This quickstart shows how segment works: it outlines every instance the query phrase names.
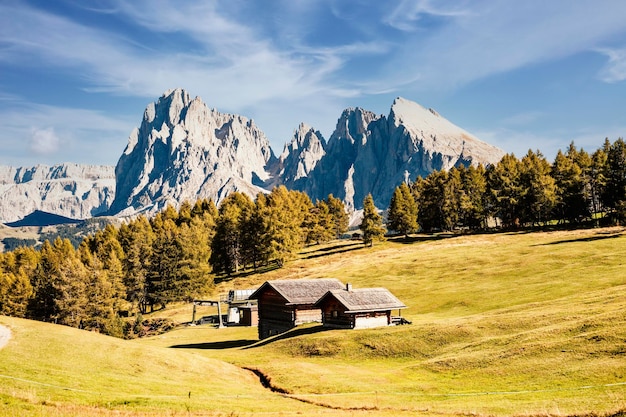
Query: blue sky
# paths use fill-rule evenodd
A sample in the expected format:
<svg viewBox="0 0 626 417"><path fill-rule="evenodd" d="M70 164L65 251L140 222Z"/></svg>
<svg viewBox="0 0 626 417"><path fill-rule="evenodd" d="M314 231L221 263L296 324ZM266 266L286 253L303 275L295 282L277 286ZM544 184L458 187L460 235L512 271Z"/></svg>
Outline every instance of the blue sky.
<svg viewBox="0 0 626 417"><path fill-rule="evenodd" d="M219 111L252 117L269 139L277 155L300 122L306 122L329 137L343 108L359 106L386 115L394 98L401 96L437 110L440 114L484 140L522 157L528 149L539 149L550 159L572 141L591 152L601 145L605 137L613 140L626 135L626 2L561 0L376 1L352 0L199 1L137 0L2 0L0 7L0 165L26 166L70 162L115 165L133 128L139 126L145 107L171 88L181 87Z"/></svg>

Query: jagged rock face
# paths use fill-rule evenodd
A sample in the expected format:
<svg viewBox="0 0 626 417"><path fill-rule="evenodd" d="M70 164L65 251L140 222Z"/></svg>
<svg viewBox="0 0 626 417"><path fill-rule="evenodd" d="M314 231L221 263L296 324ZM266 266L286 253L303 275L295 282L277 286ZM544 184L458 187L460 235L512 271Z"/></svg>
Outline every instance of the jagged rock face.
<svg viewBox="0 0 626 417"><path fill-rule="evenodd" d="M326 141L320 132L305 124L301 123L299 127L295 131L292 140L286 144L282 153L278 159L278 163L272 168L273 176L272 180L267 183L268 187L278 184L282 184L289 188L297 188L299 184L307 181L309 175L313 170L325 154Z"/></svg>
<svg viewBox="0 0 626 417"><path fill-rule="evenodd" d="M262 191L259 186L271 176L265 168L276 160L264 134L254 125L253 121L238 115L223 114L209 108L198 98L191 100L189 94L182 89L167 91L156 103L150 104L145 111L141 127L131 133L128 144L116 166L116 197L111 207L110 214L133 214L140 211L154 213L162 209L168 204L178 207L183 201L194 201L199 198L212 198L218 203L232 191L241 191L253 196Z"/></svg>
<svg viewBox="0 0 626 417"><path fill-rule="evenodd" d="M330 193L342 199L349 210L361 208L364 197L371 192L378 207L387 207L395 187L408 177L413 180L418 176L426 176L434 170L445 170L461 165L497 163L504 154L502 150L484 142L448 121L433 110L426 109L416 103L398 97L394 102L388 117L375 115L362 109L347 109L340 118L335 131L328 142L325 155L310 174L308 180L299 187L314 200L324 198Z"/></svg>
<svg viewBox="0 0 626 417"><path fill-rule="evenodd" d="M52 213L75 219L86 219L106 212L114 199L115 189L114 167L108 166L82 165L66 163L52 166L38 165L34 167L18 167L0 166L0 222L7 223L19 220L36 210Z"/></svg>

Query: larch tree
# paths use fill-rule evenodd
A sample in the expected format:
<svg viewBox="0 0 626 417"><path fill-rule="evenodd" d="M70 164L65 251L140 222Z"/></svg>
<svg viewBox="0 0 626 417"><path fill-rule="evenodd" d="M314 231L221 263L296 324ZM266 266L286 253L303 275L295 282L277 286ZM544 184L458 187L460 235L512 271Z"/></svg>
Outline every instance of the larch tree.
<svg viewBox="0 0 626 417"><path fill-rule="evenodd" d="M338 198L336 198L331 194L329 194L325 201L328 207L333 220L333 231L336 239L339 239L342 235L348 231L349 223L349 217L346 211L345 206L342 200Z"/></svg>
<svg viewBox="0 0 626 417"><path fill-rule="evenodd" d="M210 263L214 272L231 274L237 272L243 267L244 261L242 251L242 234L243 226L251 215L254 209L254 202L245 194L238 192L233 192L220 203L219 214L216 220L216 224L215 235L211 244L211 250Z"/></svg>
<svg viewBox="0 0 626 417"><path fill-rule="evenodd" d="M409 186L404 182L395 188L393 195L391 199L388 211L387 224L387 228L403 234L407 239L409 234L417 230L418 226L417 220L418 212L418 206L411 193Z"/></svg>
<svg viewBox="0 0 626 417"><path fill-rule="evenodd" d="M147 302L146 283L149 264L152 257L152 247L154 239L154 234L149 221L145 216L140 216L126 224L121 225L118 234L119 241L125 256L122 261L123 277L123 282L126 292L126 300L135 308L142 313L146 313Z"/></svg>
<svg viewBox="0 0 626 417"><path fill-rule="evenodd" d="M626 220L626 144L622 138L618 138L610 147L607 153L607 168L606 183L603 195L603 202L606 208L610 210L611 214L617 222L622 222Z"/></svg>
<svg viewBox="0 0 626 417"><path fill-rule="evenodd" d="M524 223L539 224L546 224L551 218L551 214L556 203L557 197L556 188L554 179L551 175L551 166L540 151L534 152L530 149L527 154L521 161L521 173L520 178L523 192L522 195L522 218Z"/></svg>
<svg viewBox="0 0 626 417"><path fill-rule="evenodd" d="M385 230L383 223L382 217L376 208L371 194L368 194L363 201L363 217L360 228L364 245L372 247L375 240L384 240Z"/></svg>

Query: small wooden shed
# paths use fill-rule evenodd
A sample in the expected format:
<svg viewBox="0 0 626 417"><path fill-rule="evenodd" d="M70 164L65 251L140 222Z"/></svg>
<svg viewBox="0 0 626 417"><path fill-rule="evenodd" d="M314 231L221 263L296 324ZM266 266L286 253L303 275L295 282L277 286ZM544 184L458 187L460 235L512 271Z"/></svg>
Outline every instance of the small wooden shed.
<svg viewBox="0 0 626 417"><path fill-rule="evenodd" d="M394 324L391 310L400 310L407 307L385 288L374 288L352 289L351 285L347 283L346 288L330 290L314 305L322 310L322 322L325 327L351 329L381 327Z"/></svg>
<svg viewBox="0 0 626 417"><path fill-rule="evenodd" d="M300 324L322 321L322 314L320 308L313 306L324 294L331 290L336 290L344 288L343 284L337 279L298 279L294 280L281 280L267 281L248 298L258 300L258 330L259 338L263 339L278 334L283 333Z"/></svg>

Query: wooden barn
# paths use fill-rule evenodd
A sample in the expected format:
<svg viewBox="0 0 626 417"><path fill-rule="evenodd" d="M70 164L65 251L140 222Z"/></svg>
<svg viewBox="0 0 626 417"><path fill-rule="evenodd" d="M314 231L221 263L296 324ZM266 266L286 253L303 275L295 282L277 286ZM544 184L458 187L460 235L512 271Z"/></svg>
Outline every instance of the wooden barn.
<svg viewBox="0 0 626 417"><path fill-rule="evenodd" d="M283 280L267 281L248 298L258 300L258 330L259 338L262 339L285 332L299 324L322 321L322 314L320 308L313 305L325 294L331 290L338 290L345 287L338 279L299 279L297 280Z"/></svg>
<svg viewBox="0 0 626 417"><path fill-rule="evenodd" d="M315 306L322 310L322 322L325 327L353 329L389 326L401 321L392 316L392 310L400 310L407 307L385 288L373 288L353 289L348 283L345 288L330 290L318 300Z"/></svg>

